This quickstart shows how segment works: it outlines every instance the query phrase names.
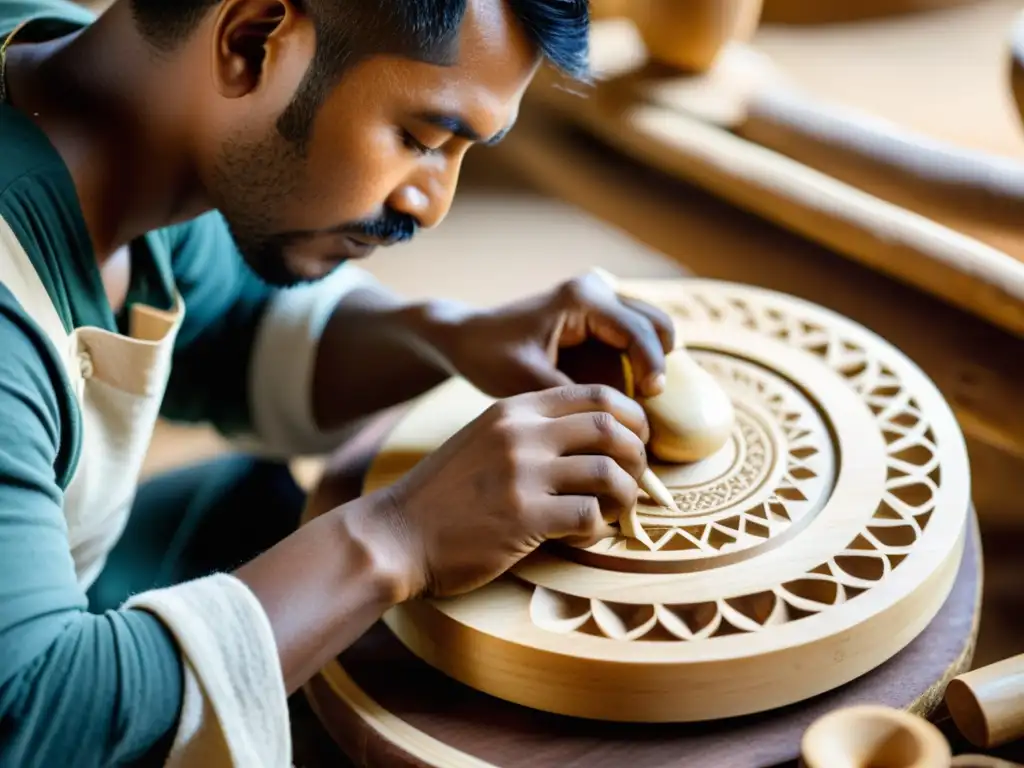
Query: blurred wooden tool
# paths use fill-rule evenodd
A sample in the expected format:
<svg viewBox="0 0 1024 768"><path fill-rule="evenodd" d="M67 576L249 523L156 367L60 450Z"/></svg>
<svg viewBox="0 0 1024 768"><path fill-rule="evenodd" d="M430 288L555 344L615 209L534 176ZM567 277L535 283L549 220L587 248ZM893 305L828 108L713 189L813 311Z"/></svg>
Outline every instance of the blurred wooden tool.
<svg viewBox="0 0 1024 768"><path fill-rule="evenodd" d="M1017 334L1024 334L1024 241L1020 237L1020 222L1024 213L1024 164L1014 157L973 150L839 103L832 103L801 88L765 54L738 42L729 43L705 72L684 71L645 49L638 33L623 19L594 26L594 56L599 85L591 99L581 99L566 88L539 88L537 98L635 159L691 183L876 270L924 290ZM1017 75L1018 92L1024 100L1024 73ZM1011 105L1008 71L1001 84ZM1020 43L1017 68L1024 66L1024 42Z"/></svg>
<svg viewBox="0 0 1024 768"><path fill-rule="evenodd" d="M1024 737L1024 655L1018 655L990 665L969 671L954 678L947 687L945 694L945 702L959 731L974 745L986 749L996 747Z"/></svg>

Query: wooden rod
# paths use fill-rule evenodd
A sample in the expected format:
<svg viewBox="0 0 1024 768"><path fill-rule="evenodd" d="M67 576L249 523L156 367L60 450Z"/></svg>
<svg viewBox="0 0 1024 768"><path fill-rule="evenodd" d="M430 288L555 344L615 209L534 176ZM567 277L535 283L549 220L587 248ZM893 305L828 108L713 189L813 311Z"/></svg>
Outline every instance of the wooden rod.
<svg viewBox="0 0 1024 768"><path fill-rule="evenodd" d="M954 678L947 687L945 695L946 704L959 731L974 745L986 749L993 748L1024 737L1024 653L968 672Z"/></svg>

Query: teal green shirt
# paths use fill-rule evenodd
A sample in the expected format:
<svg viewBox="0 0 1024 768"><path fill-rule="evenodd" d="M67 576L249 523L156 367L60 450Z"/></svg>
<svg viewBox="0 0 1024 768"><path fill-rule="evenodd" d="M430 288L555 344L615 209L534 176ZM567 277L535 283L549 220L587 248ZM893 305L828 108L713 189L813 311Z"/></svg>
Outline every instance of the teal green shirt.
<svg viewBox="0 0 1024 768"><path fill-rule="evenodd" d="M91 766L126 763L148 752L174 731L182 696L181 658L169 631L151 614L130 610L90 615L84 590L77 583L62 510L63 491L73 475L81 437L80 413L61 366L43 334L5 287L0 285L0 680L0 766ZM226 434L249 427L247 368L258 322L272 292L250 273L238 255L222 218L212 213L182 225L154 232L131 245L131 281L127 302L169 308L175 286L188 308L176 342L174 364L162 413L166 418L213 423ZM0 213L29 255L67 330L87 325L124 332L125 320L110 311L70 174L46 136L18 110L0 104ZM0 0L0 34L5 36L22 20L34 18L18 39L55 37L91 22L91 14L62 0Z"/></svg>

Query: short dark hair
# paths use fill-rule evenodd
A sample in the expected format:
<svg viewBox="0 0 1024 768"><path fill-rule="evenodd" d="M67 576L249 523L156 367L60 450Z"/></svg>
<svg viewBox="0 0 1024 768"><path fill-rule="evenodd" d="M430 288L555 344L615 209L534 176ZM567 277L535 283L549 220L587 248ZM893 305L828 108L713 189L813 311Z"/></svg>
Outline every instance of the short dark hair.
<svg viewBox="0 0 1024 768"><path fill-rule="evenodd" d="M391 54L439 64L451 61L468 0L378 0L372 4L356 0L292 0L313 21L318 45L314 59L291 105L282 116L277 127L287 139L302 145L308 137L315 114L342 72L365 56ZM546 60L563 73L580 81L589 79L589 0L494 0L507 3L530 42ZM170 50L189 35L204 17L221 0L131 0L133 15L144 37L160 50Z"/></svg>

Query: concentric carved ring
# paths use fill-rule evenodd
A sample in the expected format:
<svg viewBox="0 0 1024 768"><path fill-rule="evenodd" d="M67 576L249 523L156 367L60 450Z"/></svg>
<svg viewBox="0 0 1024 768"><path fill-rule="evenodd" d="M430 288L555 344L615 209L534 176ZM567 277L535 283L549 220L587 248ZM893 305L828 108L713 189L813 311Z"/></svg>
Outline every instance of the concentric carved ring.
<svg viewBox="0 0 1024 768"><path fill-rule="evenodd" d="M739 358L706 351L692 355L716 377L733 399L737 420L730 440L714 456L691 465L659 465L654 468L673 494L682 516L643 497L634 509L619 520L619 535L602 541L581 552L563 551L564 556L593 566L625 571L672 572L709 568L752 556L763 548L778 545L803 528L824 505L833 488L836 455L819 405L781 376L767 368Z"/></svg>

